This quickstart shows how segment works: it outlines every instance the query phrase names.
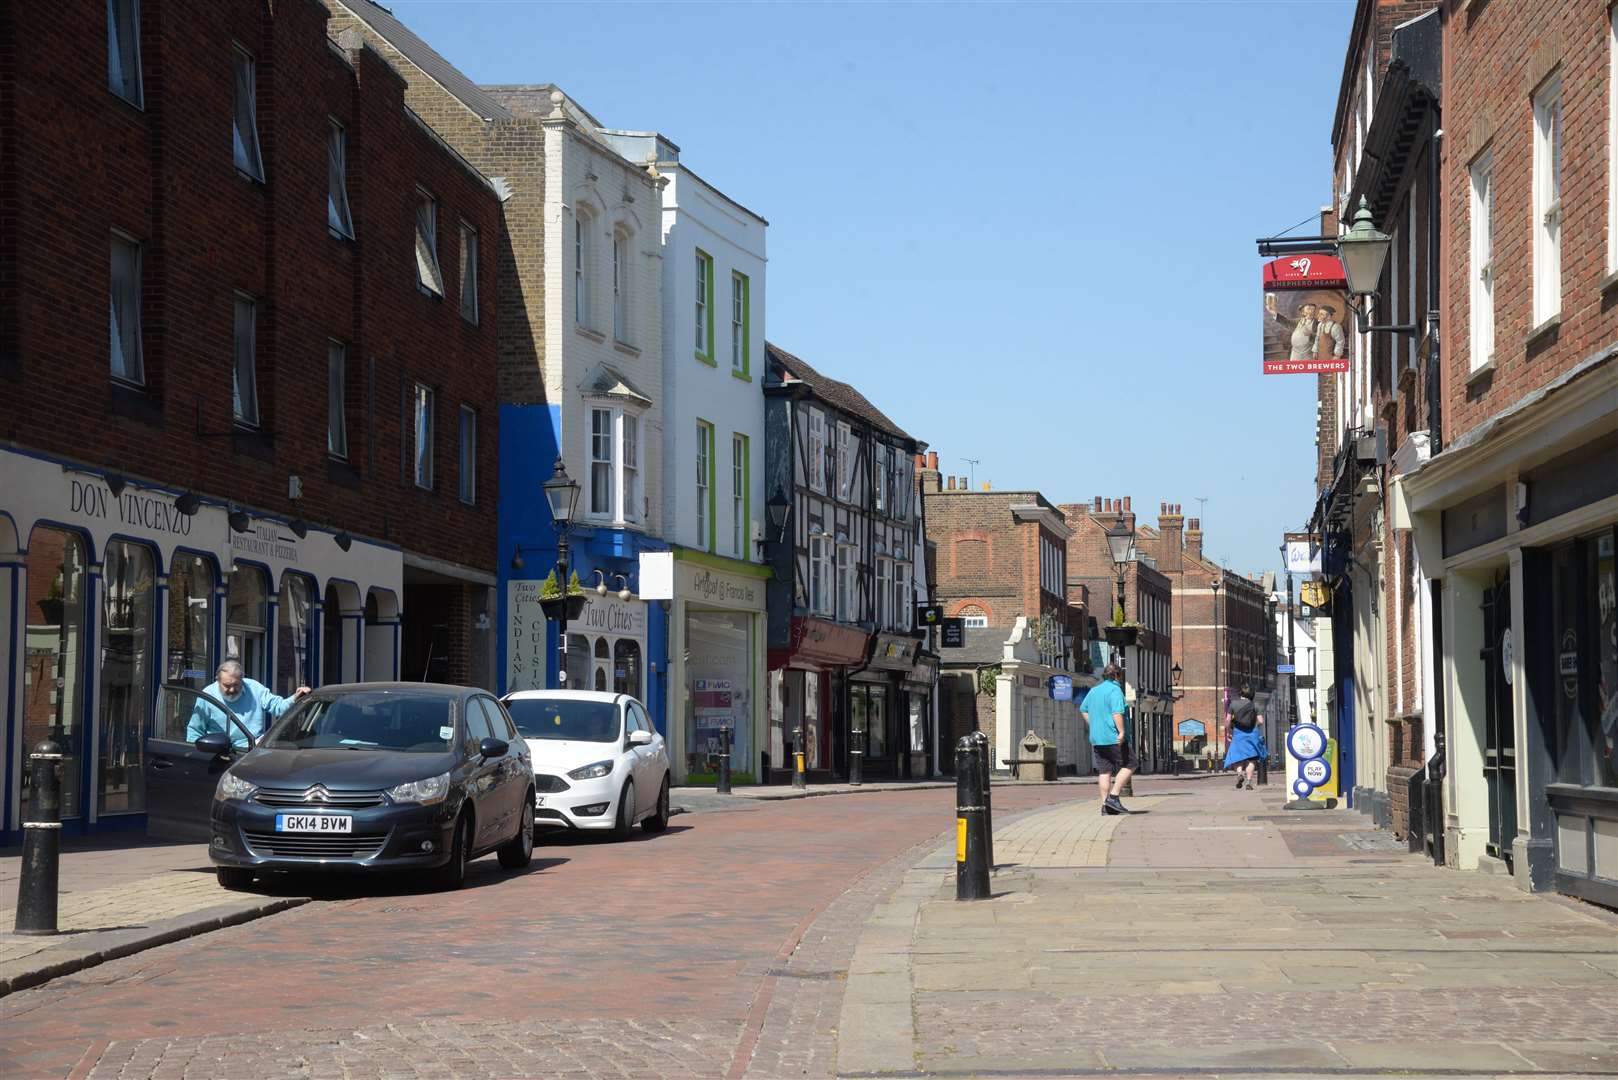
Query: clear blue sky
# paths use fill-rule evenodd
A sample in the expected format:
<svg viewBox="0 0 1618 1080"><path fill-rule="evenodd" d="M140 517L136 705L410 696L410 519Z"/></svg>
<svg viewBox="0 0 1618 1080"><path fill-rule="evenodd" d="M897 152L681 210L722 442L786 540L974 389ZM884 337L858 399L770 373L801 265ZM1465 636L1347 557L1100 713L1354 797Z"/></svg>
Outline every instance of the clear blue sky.
<svg viewBox="0 0 1618 1080"><path fill-rule="evenodd" d="M1259 271L1253 238L1285 230L1330 200L1330 127L1353 10L1352 0L1012 3L544 3L531 0L392 0L396 14L478 82L556 82L610 127L660 130L680 145L685 163L769 220L768 337L833 376L850 381L910 433L938 450L945 472L969 473L1000 488L1037 489L1056 502L1127 494L1151 524L1160 501L1179 501L1190 516L1205 495L1206 550L1243 572L1277 567L1281 531L1303 525L1313 501L1314 379L1260 374Z"/></svg>

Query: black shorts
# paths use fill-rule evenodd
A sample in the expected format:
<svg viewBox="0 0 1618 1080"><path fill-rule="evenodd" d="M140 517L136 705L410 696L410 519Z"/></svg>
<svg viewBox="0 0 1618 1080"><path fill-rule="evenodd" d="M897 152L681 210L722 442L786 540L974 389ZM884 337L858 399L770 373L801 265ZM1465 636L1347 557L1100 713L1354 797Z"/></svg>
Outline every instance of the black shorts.
<svg viewBox="0 0 1618 1080"><path fill-rule="evenodd" d="M1108 774L1116 773L1124 769L1134 770L1138 768L1138 760L1130 744L1125 740L1117 744L1092 747L1092 764L1096 772Z"/></svg>

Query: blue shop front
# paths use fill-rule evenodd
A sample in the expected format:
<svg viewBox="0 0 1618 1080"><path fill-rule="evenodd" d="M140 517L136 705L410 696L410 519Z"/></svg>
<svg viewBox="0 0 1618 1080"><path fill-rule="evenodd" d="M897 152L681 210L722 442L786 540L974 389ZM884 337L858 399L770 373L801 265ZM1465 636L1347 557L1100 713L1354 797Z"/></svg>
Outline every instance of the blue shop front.
<svg viewBox="0 0 1618 1080"><path fill-rule="evenodd" d="M592 520L583 497L569 536L569 575L576 574L586 593L583 611L567 625L565 685L570 689L611 691L633 695L644 703L658 731L667 737L668 657L667 615L664 603L644 601L640 595L640 557L643 552L668 550L667 544L630 525ZM540 602L541 586L557 567L557 535L541 485L551 477L557 454L560 411L558 406L506 405L501 406L499 544L501 626L498 688L501 693L558 687L560 625L546 617ZM585 479L569 467L569 474L582 485Z"/></svg>

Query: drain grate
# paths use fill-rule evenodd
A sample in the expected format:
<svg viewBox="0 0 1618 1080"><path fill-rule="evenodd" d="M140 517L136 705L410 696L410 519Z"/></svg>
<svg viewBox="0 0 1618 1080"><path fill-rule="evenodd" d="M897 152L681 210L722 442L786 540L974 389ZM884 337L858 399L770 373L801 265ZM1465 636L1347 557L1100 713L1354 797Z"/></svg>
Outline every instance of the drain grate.
<svg viewBox="0 0 1618 1080"><path fill-rule="evenodd" d="M819 981L840 981L846 979L847 972L839 970L823 971L796 970L784 968L768 968L765 973L772 976Z"/></svg>

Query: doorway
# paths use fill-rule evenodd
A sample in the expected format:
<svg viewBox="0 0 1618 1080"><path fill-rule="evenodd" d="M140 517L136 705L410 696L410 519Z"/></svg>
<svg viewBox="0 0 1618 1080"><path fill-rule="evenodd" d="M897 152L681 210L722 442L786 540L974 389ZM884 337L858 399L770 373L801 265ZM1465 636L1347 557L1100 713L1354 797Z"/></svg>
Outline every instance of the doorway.
<svg viewBox="0 0 1618 1080"><path fill-rule="evenodd" d="M1517 811L1515 782L1516 762L1513 696L1510 673L1513 646L1509 575L1500 575L1485 591L1482 605L1485 639L1480 658L1484 665L1485 703L1485 739L1483 769L1488 807L1488 832L1486 851L1512 868L1512 848L1517 829Z"/></svg>

